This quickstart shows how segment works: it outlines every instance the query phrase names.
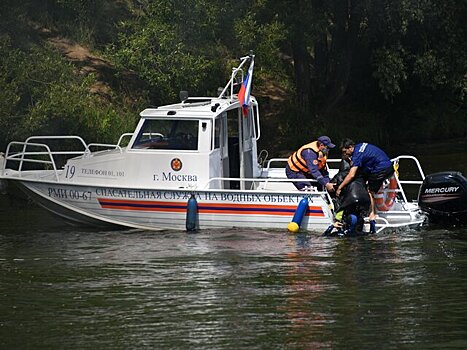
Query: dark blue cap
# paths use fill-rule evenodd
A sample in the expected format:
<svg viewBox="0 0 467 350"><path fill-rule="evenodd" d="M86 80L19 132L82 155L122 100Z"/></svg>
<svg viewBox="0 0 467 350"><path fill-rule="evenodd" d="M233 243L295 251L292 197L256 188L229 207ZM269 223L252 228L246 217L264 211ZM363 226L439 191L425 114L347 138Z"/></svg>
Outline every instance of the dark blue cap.
<svg viewBox="0 0 467 350"><path fill-rule="evenodd" d="M331 139L327 136L319 136L317 140L329 148L334 148L335 146L331 141Z"/></svg>

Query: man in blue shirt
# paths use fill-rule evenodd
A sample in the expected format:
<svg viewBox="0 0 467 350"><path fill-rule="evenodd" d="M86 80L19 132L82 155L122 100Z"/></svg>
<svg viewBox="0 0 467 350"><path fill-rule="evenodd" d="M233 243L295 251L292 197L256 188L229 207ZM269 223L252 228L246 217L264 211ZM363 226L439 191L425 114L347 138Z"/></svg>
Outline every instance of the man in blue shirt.
<svg viewBox="0 0 467 350"><path fill-rule="evenodd" d="M375 209L374 194L377 193L385 180L390 178L394 173L393 165L386 153L379 148L369 143L361 143L357 144L349 139L344 139L340 146L343 155L351 157L352 162L352 166L349 173L336 190L336 195L339 196L343 188L355 178L356 175L361 176L367 181L371 202L371 211L369 215L370 223L376 219Z"/></svg>

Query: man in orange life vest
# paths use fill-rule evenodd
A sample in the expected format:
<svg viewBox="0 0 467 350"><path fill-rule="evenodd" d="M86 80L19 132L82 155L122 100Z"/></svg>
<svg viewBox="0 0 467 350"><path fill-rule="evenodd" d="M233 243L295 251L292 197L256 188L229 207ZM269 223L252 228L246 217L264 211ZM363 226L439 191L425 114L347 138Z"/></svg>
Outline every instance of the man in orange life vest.
<svg viewBox="0 0 467 350"><path fill-rule="evenodd" d="M320 136L317 140L304 145L290 156L285 170L287 178L292 179L313 179L317 180L319 189L324 187L330 192L334 191L333 184L330 183L329 175L326 164L326 159L327 149L336 147L328 136ZM305 190L312 184L309 182L294 182L295 187L300 190Z"/></svg>

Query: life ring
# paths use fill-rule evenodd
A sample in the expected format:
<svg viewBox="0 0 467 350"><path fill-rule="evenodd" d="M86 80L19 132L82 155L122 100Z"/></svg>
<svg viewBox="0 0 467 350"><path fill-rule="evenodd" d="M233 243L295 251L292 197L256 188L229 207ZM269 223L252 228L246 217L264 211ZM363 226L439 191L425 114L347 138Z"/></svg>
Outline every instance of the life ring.
<svg viewBox="0 0 467 350"><path fill-rule="evenodd" d="M385 186L381 186L380 190L374 196L375 205L378 211L389 211L392 207L394 205L394 201L396 197L396 190L398 189L398 185L397 180L394 174L389 180L389 185L384 191L383 187Z"/></svg>

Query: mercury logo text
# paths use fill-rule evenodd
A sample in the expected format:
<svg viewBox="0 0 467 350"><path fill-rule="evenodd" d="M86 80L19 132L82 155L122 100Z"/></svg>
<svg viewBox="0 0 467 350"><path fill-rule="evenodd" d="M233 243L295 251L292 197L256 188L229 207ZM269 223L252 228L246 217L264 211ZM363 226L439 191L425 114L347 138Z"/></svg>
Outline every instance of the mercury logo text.
<svg viewBox="0 0 467 350"><path fill-rule="evenodd" d="M425 194L429 194L446 193L455 193L459 189L459 185L458 187L447 187L433 188L425 189Z"/></svg>

